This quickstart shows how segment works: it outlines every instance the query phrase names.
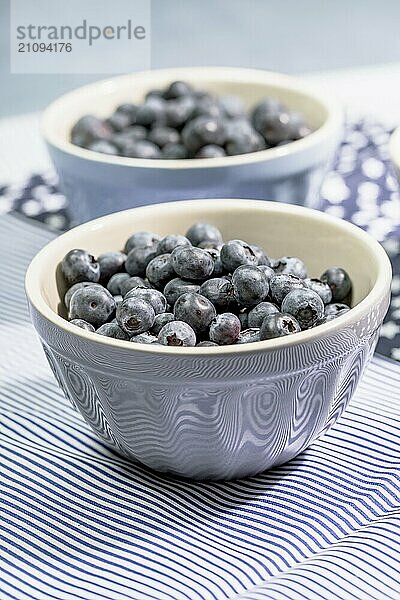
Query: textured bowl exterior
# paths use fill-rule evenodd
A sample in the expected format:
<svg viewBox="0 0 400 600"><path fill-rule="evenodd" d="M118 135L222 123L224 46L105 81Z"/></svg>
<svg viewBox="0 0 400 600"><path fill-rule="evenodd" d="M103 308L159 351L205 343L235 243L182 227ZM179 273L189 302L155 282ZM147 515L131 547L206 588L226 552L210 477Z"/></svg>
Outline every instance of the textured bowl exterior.
<svg viewBox="0 0 400 600"><path fill-rule="evenodd" d="M292 459L335 423L353 395L362 373L374 350L381 325L389 303L389 289L374 310L352 325L311 342L274 349L226 355L161 355L137 352L133 360L131 348L108 347L93 340L81 339L51 323L31 305L32 319L41 339L48 361L63 391L94 431L107 443L123 454L159 471L197 479L231 479L254 474Z"/></svg>
<svg viewBox="0 0 400 600"><path fill-rule="evenodd" d="M48 108L43 116L42 130L51 157L60 178L60 184L69 201L71 219L77 224L117 211L144 205L183 199L210 198L231 198L268 199L313 207L317 206L323 177L333 156L342 132L342 117L340 109L330 99L322 98L291 77L259 70L216 67L194 67L151 71L132 74L85 86L62 97ZM215 159L179 160L141 160L102 155L73 146L69 141L70 128L77 119L87 112L94 112L104 117L119 103L130 98L138 102L149 89L162 87L175 79L185 79L200 88L205 88L222 95L239 94L249 108L268 94L279 98L293 110L303 112L315 131L304 139L275 149L245 155Z"/></svg>

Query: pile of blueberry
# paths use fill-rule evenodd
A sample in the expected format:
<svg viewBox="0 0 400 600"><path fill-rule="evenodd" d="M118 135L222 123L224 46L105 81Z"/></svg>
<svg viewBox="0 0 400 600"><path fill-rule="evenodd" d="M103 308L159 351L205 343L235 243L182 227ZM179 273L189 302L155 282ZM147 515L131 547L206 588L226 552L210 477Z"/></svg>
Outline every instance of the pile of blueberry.
<svg viewBox="0 0 400 600"><path fill-rule="evenodd" d="M312 132L302 115L291 111L275 98L267 98L260 102L247 114L240 98L235 96L217 97L206 91L193 89L189 84L182 81L175 81L163 90L153 90L148 92L143 103L139 105L130 103L120 104L112 115L103 120L91 115L82 116L73 127L71 133L71 143L96 152L134 158L163 159L213 158L254 152L286 144L304 137Z"/></svg>
<svg viewBox="0 0 400 600"><path fill-rule="evenodd" d="M210 346L240 344L285 336L326 323L350 310L352 283L346 271L339 267L330 267L317 279L308 278L305 264L297 257L269 258L262 248L237 239L224 243L220 231L211 224L196 223L189 228L185 235L173 234L162 237L147 231L135 232L127 241L123 252L107 252L95 258L87 251L80 249L71 250L62 260L61 268L68 288L64 300L70 322L77 326L104 336L145 344L158 344L170 346Z"/></svg>

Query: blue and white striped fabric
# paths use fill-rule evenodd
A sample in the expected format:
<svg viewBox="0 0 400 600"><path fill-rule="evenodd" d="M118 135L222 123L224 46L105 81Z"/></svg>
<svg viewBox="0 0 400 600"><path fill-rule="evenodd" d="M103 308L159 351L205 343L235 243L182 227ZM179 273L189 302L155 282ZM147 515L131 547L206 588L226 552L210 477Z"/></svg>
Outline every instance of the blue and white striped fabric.
<svg viewBox="0 0 400 600"><path fill-rule="evenodd" d="M375 357L351 405L336 427L291 463L257 477L226 483L194 483L159 476L118 456L99 441L63 397L51 373L29 321L23 290L23 274L30 257L54 235L13 215L0 219L0 335L1 453L0 600L42 600L228 600L285 599L400 600L400 365Z"/></svg>

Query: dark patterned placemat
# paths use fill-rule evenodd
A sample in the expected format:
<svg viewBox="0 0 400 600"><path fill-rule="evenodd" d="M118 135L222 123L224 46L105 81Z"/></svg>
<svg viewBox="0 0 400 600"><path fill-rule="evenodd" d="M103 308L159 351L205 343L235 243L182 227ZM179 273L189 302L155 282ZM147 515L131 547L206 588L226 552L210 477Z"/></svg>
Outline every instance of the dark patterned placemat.
<svg viewBox="0 0 400 600"><path fill-rule="evenodd" d="M377 351L400 362L400 206L399 187L391 168L388 150L388 142L391 132L380 124L368 119L361 121L348 123L332 169L327 175L321 191L321 210L350 221L364 229L383 244L392 262L394 275L392 289L393 296L391 305L383 327ZM67 202L64 196L58 191L56 175L52 172L33 175L21 184L0 187L0 213L15 211L45 224L56 231L68 229L70 222Z"/></svg>

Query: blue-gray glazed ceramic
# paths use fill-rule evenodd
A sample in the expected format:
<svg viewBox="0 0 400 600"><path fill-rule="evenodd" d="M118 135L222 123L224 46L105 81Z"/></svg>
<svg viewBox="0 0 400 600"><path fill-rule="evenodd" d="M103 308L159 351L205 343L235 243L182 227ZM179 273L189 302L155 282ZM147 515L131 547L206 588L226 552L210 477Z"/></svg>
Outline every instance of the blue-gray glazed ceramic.
<svg viewBox="0 0 400 600"><path fill-rule="evenodd" d="M52 241L33 260L26 275L26 289L33 321L54 374L64 392L95 432L107 443L123 454L159 471L199 479L229 479L251 475L292 459L335 423L349 401L374 350L390 296L391 269L389 260L380 245L367 234L353 225L311 209L285 204L248 200L208 200L192 200L139 208L107 216L80 226ZM197 348L177 348L137 344L108 338L77 328L57 313L64 290L62 282L56 275L57 266L66 252L76 247L87 249L96 255L107 250L122 248L127 237L136 230L151 230L163 235L172 232L183 233L195 221L211 222L221 229L226 239L241 238L264 247L271 256L294 255L304 260L312 276L319 276L328 266L341 265L350 273L354 284L353 308L342 316L324 325L288 337L237 346Z"/></svg>
<svg viewBox="0 0 400 600"><path fill-rule="evenodd" d="M118 77L85 86L63 96L50 105L43 115L42 128L49 152L60 178L62 189L68 197L72 220L77 224L116 211L143 205L188 198L216 198L227 197L265 199L315 206L318 201L319 191L324 174L337 146L342 131L342 113L334 102L310 90L303 84L288 76L257 70L216 67L194 67L143 72ZM148 90L165 86L175 79L185 79L197 88L204 88L219 95L239 95L248 109L267 96L273 96L284 102L292 110L302 113L314 132L303 139L287 145L250 154L211 159L171 160L148 160L110 156L86 150L69 143L71 127L83 114L92 113L105 118L122 102L141 102Z"/></svg>

